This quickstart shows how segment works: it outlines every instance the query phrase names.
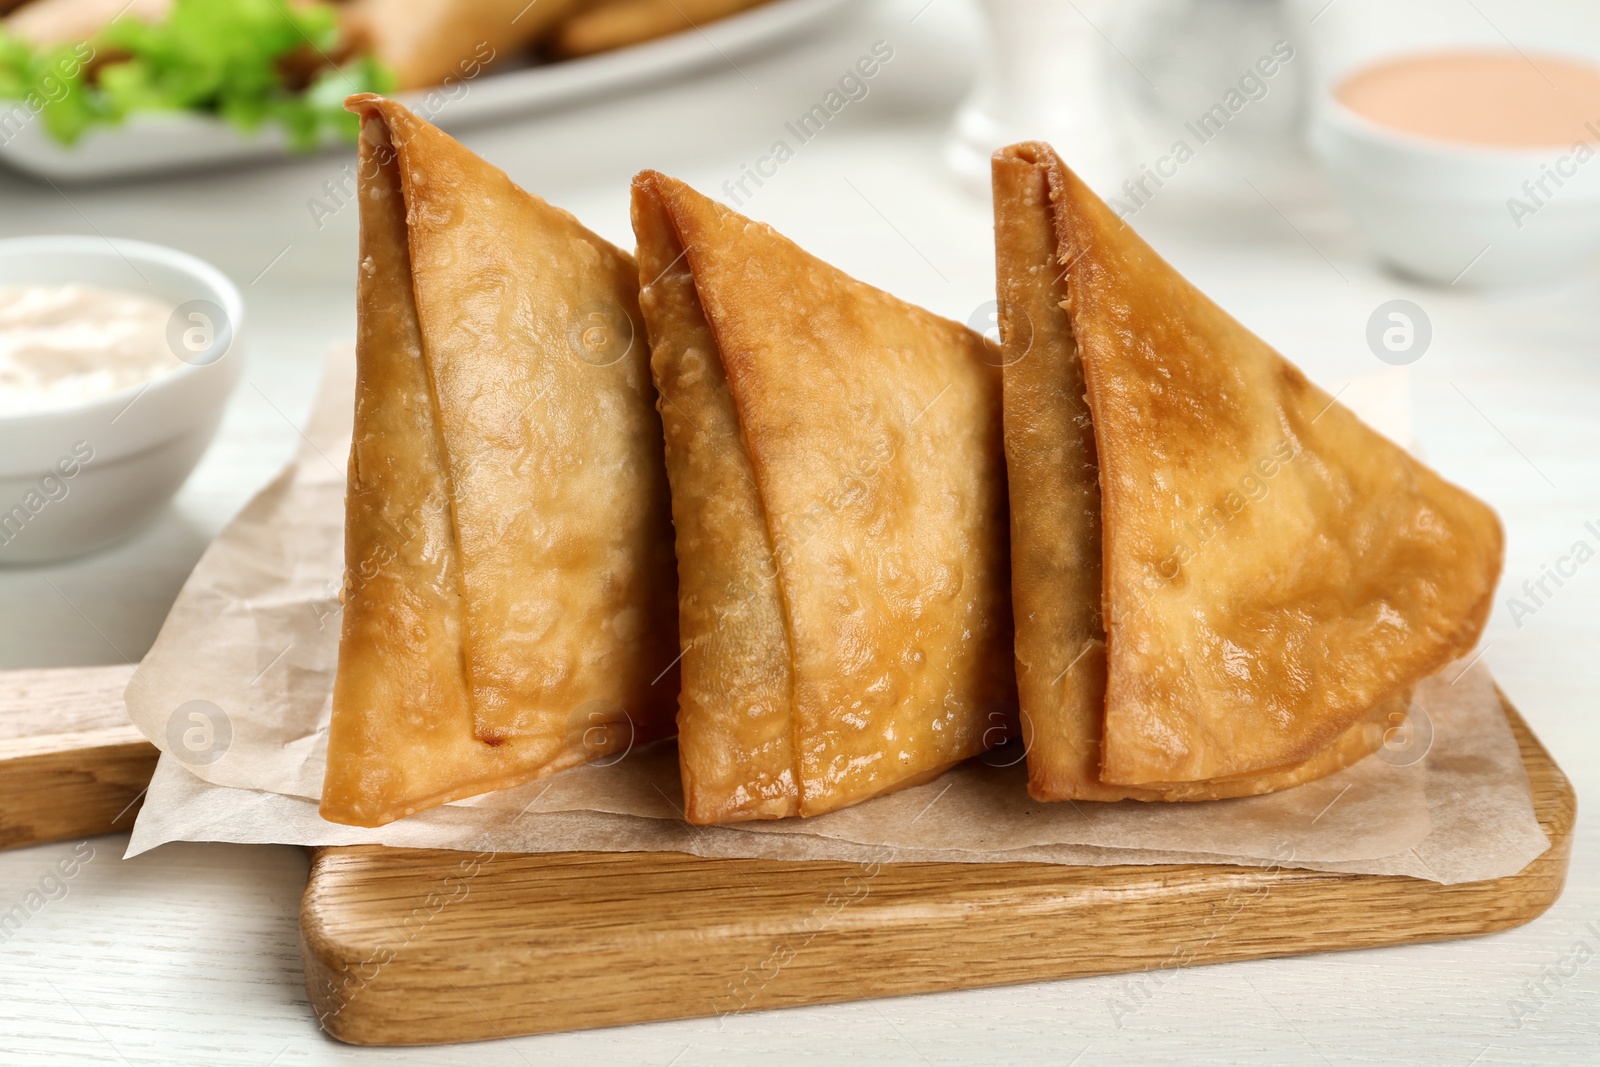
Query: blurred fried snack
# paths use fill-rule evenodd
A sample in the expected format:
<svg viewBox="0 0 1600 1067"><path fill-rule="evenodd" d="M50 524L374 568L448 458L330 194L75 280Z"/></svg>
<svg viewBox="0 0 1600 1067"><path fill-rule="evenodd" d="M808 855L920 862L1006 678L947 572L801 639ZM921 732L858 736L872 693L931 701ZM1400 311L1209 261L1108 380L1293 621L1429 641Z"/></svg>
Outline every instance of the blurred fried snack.
<svg viewBox="0 0 1600 1067"><path fill-rule="evenodd" d="M489 63L526 49L567 17L589 5L592 0L352 0L341 11L345 38L358 51L368 51L394 71L398 90L424 88L442 84L447 77L470 78Z"/></svg>
<svg viewBox="0 0 1600 1067"><path fill-rule="evenodd" d="M553 33L549 48L558 57L577 57L612 50L698 27L702 24L763 4L769 0L606 0L569 18Z"/></svg>
<svg viewBox="0 0 1600 1067"><path fill-rule="evenodd" d="M38 47L91 40L112 21L125 15L155 23L165 18L171 7L171 0L32 0L16 7L4 20L4 30Z"/></svg>
<svg viewBox="0 0 1600 1067"><path fill-rule="evenodd" d="M633 183L633 213L654 374L661 401L679 566L683 685L677 722L687 819L705 823L823 813L923 781L1004 738L1015 704L1005 546L1006 527L998 378L976 333L858 282L782 237L663 175L646 170Z"/></svg>
<svg viewBox="0 0 1600 1067"><path fill-rule="evenodd" d="M451 800L509 786L670 734L676 694L676 586L662 439L637 305L638 275L633 260L397 104L367 93L346 102L362 118L356 411L348 474L344 606L321 814L332 821L372 827Z"/></svg>
<svg viewBox="0 0 1600 1067"><path fill-rule="evenodd" d="M1474 647L1485 623L1502 560L1502 532L1494 512L1370 428L1182 278L1070 171L1046 144L1029 142L998 151L993 162L1017 661L1032 796L1040 800L1197 800L1273 791L1331 773L1373 751L1404 717L1411 687Z"/></svg>

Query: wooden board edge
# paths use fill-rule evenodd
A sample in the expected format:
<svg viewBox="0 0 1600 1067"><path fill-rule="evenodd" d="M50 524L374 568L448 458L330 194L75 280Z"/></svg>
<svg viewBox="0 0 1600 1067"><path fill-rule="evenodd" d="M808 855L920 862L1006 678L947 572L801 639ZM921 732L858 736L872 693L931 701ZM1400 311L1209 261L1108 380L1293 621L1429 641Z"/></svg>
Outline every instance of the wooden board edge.
<svg viewBox="0 0 1600 1067"><path fill-rule="evenodd" d="M143 740L46 753L4 761L0 766L0 851L74 838L81 838L129 830L155 769L159 750Z"/></svg>
<svg viewBox="0 0 1600 1067"><path fill-rule="evenodd" d="M122 694L137 668L133 663L95 666L0 671L0 850L127 830L132 824L139 800L151 779L159 753L128 719Z"/></svg>
<svg viewBox="0 0 1600 1067"><path fill-rule="evenodd" d="M679 986L726 976L745 982L722 999L735 1012L1287 955L1480 936L1525 924L1546 911L1562 892L1571 851L1577 801L1570 783L1509 701L1500 695L1529 774L1536 812L1552 846L1521 872L1491 881L1447 886L1411 878L1224 866L1068 868L1094 872L1093 880L1156 886L1182 900L1183 913L1169 929L1202 924L1241 894L1260 899L1247 923L1231 923L1196 952L1151 937L1151 927L1124 930L1132 939L1095 961L1065 952L1037 952L1021 970L994 958L946 959L961 966L897 967L892 936L866 922L843 922L818 936L818 949L785 962L783 983L761 980L750 995L750 963L770 959L772 930L730 937L714 951L696 944L701 959L688 963L665 956L657 962L674 971L657 998L616 996L616 974L596 970L578 954L544 961L564 975L561 994L539 1007L527 983L514 976L475 981L468 967L424 960L407 962L404 955L343 938L323 914L315 890L325 875L365 847L316 849L301 914L300 938L310 1004L320 1026L341 1042L376 1045L420 1045L722 1014L714 999L685 997ZM991 924L1000 935L984 941L984 923L919 922L894 931L925 964L959 943L1003 954L1017 943L1020 922ZM1434 915L1428 924L1407 930L1390 918L1409 915L1424 906ZM1051 864L983 865L985 874L1032 873ZM955 868L948 877L971 879L973 864L914 864L901 869ZM1305 915L1319 911L1343 919L1323 930L1308 928ZM849 984L840 982L840 953L862 966ZM1352 893L1363 895L1369 915L1345 916ZM700 864L760 867L769 861L693 860ZM1166 904L1146 899L1129 903L1130 915ZM429 991L447 1004L436 1012L425 1004ZM503 1003L492 999L509 984L515 987ZM640 863L670 858L631 853ZM1065 923L1070 905L1049 917ZM1108 912L1095 911L1093 922L1101 925ZM634 982L651 962L629 973Z"/></svg>

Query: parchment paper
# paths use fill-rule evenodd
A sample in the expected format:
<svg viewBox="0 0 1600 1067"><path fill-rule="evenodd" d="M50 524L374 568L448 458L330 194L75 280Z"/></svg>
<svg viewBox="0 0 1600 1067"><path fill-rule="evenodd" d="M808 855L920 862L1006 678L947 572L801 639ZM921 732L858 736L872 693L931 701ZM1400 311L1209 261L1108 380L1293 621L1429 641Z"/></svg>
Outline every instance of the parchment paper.
<svg viewBox="0 0 1600 1067"><path fill-rule="evenodd" d="M670 741L630 751L607 766L589 765L511 789L436 808L375 830L329 824L317 816L339 629L344 477L352 408L353 361L348 350L335 353L298 457L226 527L202 557L126 694L130 716L163 754L130 843L129 856L175 839L302 844L372 843L485 851L666 850L716 857L867 860L1105 864L1193 862L1267 864L1353 872L1402 874L1449 883L1514 874L1549 846L1533 815L1527 779L1487 671L1477 664L1455 666L1417 687L1411 725L1379 754L1328 778L1271 796L1195 804L1040 804L1028 800L1020 751L1001 749L922 786L817 818L706 829L683 823L675 746ZM1369 384L1366 390L1380 405L1393 399L1393 389Z"/></svg>

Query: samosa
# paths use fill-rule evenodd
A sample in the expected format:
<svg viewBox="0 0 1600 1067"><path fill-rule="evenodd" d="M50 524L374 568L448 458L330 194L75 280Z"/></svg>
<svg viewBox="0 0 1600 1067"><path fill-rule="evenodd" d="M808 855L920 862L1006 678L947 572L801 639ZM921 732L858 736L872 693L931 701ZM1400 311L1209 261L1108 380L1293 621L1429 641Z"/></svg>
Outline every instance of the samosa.
<svg viewBox="0 0 1600 1067"><path fill-rule="evenodd" d="M1502 529L1493 511L1374 431L1182 278L1081 182L1045 144L1023 143L997 152L993 165L1018 676L1032 796L1039 798L1190 800L1267 792L1326 775L1372 752L1405 714L1411 687L1472 648L1483 630L1502 561Z"/></svg>
<svg viewBox="0 0 1600 1067"><path fill-rule="evenodd" d="M362 94L346 102L362 118L356 410L348 473L344 609L321 813L332 821L372 826L460 797L505 787L671 733L676 693L676 582L662 436L637 302L638 276L633 260L397 104Z"/></svg>
<svg viewBox="0 0 1600 1067"><path fill-rule="evenodd" d="M854 280L771 230L707 199L679 181L648 170L634 179L633 214L654 374L663 418L679 568L683 683L677 729L687 818L695 824L819 814L922 781L1004 739L1016 718L1007 581L1005 493L998 376L977 334Z"/></svg>
<svg viewBox="0 0 1600 1067"><path fill-rule="evenodd" d="M553 31L569 17L589 5L590 0L352 0L338 7L344 36L354 50L371 54L393 72L398 90L419 90L439 86L444 100L454 99L486 66L515 57Z"/></svg>

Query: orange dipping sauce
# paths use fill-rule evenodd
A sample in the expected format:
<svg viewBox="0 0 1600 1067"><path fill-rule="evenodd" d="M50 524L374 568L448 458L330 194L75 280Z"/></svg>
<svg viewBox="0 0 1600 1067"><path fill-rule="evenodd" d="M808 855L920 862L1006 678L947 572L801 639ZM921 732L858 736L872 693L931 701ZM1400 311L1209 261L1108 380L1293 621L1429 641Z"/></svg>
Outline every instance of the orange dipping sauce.
<svg viewBox="0 0 1600 1067"><path fill-rule="evenodd" d="M1371 121L1406 133L1442 140L1497 147L1570 147L1574 142L1600 139L1600 67L1581 60L1545 54L1465 50L1400 56L1369 66L1345 78L1334 94L1342 104Z"/></svg>

